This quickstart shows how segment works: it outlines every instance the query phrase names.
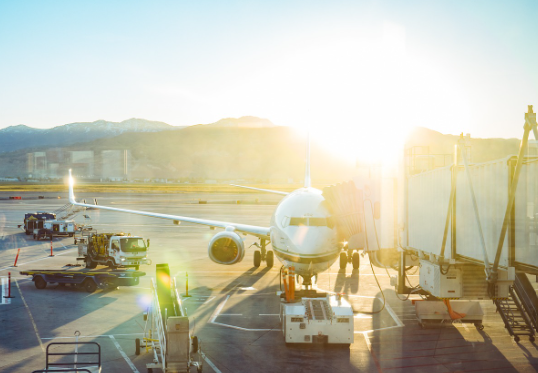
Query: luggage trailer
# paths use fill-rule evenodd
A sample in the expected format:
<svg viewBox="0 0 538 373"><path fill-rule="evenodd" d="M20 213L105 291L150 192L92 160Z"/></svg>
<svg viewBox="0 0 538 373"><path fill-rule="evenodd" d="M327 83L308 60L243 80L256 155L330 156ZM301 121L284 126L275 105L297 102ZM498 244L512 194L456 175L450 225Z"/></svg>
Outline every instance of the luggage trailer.
<svg viewBox="0 0 538 373"><path fill-rule="evenodd" d="M20 274L23 275L31 276L37 289L44 289L48 283L56 283L62 286L69 284L72 286L83 287L87 292L91 293L99 288L102 289L106 288L113 289L119 286L133 286L139 284L139 277L144 276L145 272L140 271L126 270L102 271L90 271L85 269L76 271L62 270L37 270L21 271Z"/></svg>

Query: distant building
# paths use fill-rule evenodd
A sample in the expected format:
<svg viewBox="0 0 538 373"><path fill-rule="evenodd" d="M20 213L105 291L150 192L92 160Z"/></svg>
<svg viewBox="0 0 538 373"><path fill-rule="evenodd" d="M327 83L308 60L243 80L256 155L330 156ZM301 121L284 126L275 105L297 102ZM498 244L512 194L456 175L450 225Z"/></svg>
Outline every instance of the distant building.
<svg viewBox="0 0 538 373"><path fill-rule="evenodd" d="M75 176L82 176L90 178L95 177L94 168L94 151L70 151L70 161L71 167Z"/></svg>
<svg viewBox="0 0 538 373"><path fill-rule="evenodd" d="M100 174L102 179L129 179L130 150L103 150L100 154L100 160L101 170Z"/></svg>

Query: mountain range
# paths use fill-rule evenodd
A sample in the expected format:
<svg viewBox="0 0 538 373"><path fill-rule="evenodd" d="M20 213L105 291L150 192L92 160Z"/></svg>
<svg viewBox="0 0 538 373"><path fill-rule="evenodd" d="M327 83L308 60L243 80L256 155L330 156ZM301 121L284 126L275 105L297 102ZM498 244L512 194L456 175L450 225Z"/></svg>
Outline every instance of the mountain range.
<svg viewBox="0 0 538 373"><path fill-rule="evenodd" d="M156 132L182 129L186 127L173 126L163 122L134 118L118 122L114 122L103 120L67 124L48 129L38 129L22 125L11 126L0 130L0 153L5 153L17 150L47 147L59 147L68 146L77 143L84 143L103 138L114 137L125 133ZM261 128L275 126L269 120L249 116L238 118L226 118L214 123L197 125L199 126Z"/></svg>
<svg viewBox="0 0 538 373"><path fill-rule="evenodd" d="M10 145L12 150L0 153L0 177L18 177L24 179L31 174L36 175L36 158L32 161L28 154L46 154L46 165L40 167L41 176L47 176L42 171L55 164L54 176L59 177L66 174L68 168L73 168L76 176L91 179L103 178L103 170L115 162L120 166L115 166L120 177L125 174L121 156L128 154L128 179L168 178L194 182L240 180L284 183L290 180L299 181L303 178L305 140L289 127L277 127L268 120L252 117L237 118L226 118L210 124L176 127L160 122L132 119L119 123L100 121L89 123L75 123L46 130L38 130L23 126L13 126L0 131L0 146ZM332 183L350 179L355 173L355 160L342 160L318 144L312 143L312 181L319 183ZM425 128L416 128L408 138L405 146L417 154L435 154L437 166L442 166L438 159L450 165L454 148L460 136L447 135ZM468 138L467 142L471 147L471 161L475 163L497 159L518 153L520 139L492 139ZM92 154L91 166L84 166L84 161L67 160L65 155L79 152ZM342 131L341 136L355 136L354 129L350 127L349 131Z"/></svg>

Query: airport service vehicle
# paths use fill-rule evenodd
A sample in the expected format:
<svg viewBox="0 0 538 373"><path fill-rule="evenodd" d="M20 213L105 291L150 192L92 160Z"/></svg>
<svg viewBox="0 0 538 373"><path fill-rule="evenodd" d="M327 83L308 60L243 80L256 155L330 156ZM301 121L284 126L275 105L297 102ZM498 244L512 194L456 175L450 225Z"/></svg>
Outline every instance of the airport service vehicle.
<svg viewBox="0 0 538 373"><path fill-rule="evenodd" d="M56 219L56 214L48 212L35 212L31 213L26 213L23 220L24 224L23 226L25 231L26 235L29 235L33 233L34 229L38 229L43 228L44 221L48 220L52 220Z"/></svg>
<svg viewBox="0 0 538 373"><path fill-rule="evenodd" d="M140 265L145 264L152 264L147 255L147 251L149 247L149 238L146 242L142 237L121 233L90 233L90 235L78 238L78 250L79 260L84 260L87 268L94 268L98 265L105 265L111 268L124 267L134 267L137 271Z"/></svg>
<svg viewBox="0 0 538 373"><path fill-rule="evenodd" d="M77 228L76 223L72 220L59 221L57 220L44 220L42 228L37 228L33 230L33 237L35 240L39 240L42 238L49 238L51 239L55 236L66 236L73 237L75 233Z"/></svg>
<svg viewBox="0 0 538 373"><path fill-rule="evenodd" d="M354 317L352 308L348 302L339 295L333 295L325 294L325 295L313 297L304 297L297 301L289 302L281 302L280 313L280 319L285 341L287 343L328 344L332 344L349 345L354 342Z"/></svg>
<svg viewBox="0 0 538 373"><path fill-rule="evenodd" d="M19 272L23 275L31 276L37 289L44 289L48 283L56 283L61 286L67 284L84 288L87 292L92 293L98 288L104 289L105 288L114 289L119 286L133 286L139 284L139 277L144 276L145 272L129 270L99 271L90 271L86 269L74 270L32 270Z"/></svg>

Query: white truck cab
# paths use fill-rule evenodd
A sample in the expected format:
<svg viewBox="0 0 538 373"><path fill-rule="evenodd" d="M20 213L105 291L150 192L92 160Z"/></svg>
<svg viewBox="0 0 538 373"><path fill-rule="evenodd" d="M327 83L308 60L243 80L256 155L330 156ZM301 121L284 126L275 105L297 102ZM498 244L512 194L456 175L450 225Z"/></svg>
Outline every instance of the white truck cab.
<svg viewBox="0 0 538 373"><path fill-rule="evenodd" d="M146 242L142 237L126 235L122 233L114 234L105 233L101 234L94 233L83 240L79 239L79 255L80 259L84 259L88 268L95 268L96 264L106 265L112 268L121 267L134 267L138 270L140 265L147 264L151 264L151 260L148 258L147 253L149 245L149 238Z"/></svg>

